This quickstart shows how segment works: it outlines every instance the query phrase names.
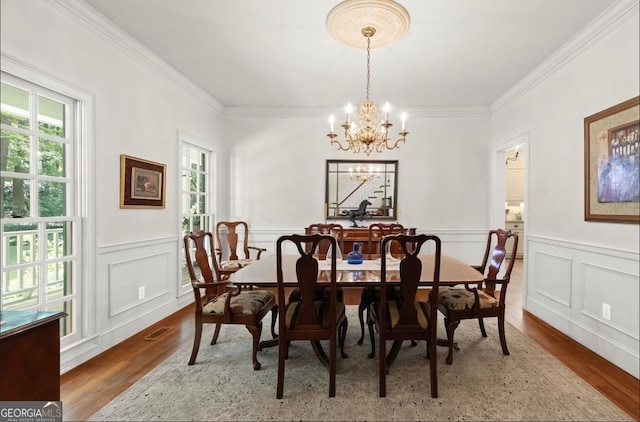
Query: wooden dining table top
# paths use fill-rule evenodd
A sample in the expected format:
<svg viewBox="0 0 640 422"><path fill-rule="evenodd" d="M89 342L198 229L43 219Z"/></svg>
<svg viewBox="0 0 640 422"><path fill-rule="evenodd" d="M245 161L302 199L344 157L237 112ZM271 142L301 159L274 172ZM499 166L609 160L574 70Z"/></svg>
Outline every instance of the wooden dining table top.
<svg viewBox="0 0 640 422"><path fill-rule="evenodd" d="M381 269L379 260L366 260L361 264L348 264L346 260L337 263L337 285L344 287L352 286L357 287L380 284ZM262 287L277 287L276 255L266 256L235 272L231 277L230 281L237 284L249 284ZM440 270L440 285L450 285L478 283L484 279L483 275L468 264L450 256L441 255ZM291 255L283 255L283 284L293 286L297 284L295 264L300 255L293 254ZM421 284L428 285L433 282L434 254L420 254L419 257L423 265L421 276ZM387 282L399 281L399 268L398 261L392 262L387 261ZM330 266L329 262L322 260L318 262L319 272L318 276L319 282L328 281Z"/></svg>

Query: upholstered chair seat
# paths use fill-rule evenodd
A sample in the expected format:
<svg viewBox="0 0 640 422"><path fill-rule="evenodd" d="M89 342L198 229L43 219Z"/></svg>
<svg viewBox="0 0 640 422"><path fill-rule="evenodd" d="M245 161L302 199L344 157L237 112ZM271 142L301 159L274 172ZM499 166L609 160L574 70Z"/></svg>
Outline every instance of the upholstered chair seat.
<svg viewBox="0 0 640 422"><path fill-rule="evenodd" d="M387 318L390 328L395 328L400 320L400 302L396 300L390 299L388 302L388 306L387 310L388 314ZM418 301L414 303L417 315L418 324L425 330L429 328L429 309L427 303ZM379 303L371 303L370 312L373 313L374 320L379 320L378 309Z"/></svg>
<svg viewBox="0 0 640 422"><path fill-rule="evenodd" d="M314 304L318 320L322 329L329 329L329 303L326 301L315 301ZM289 303L286 308L285 318L285 322L287 329L295 328L298 318L298 313L301 307L302 302L300 301ZM336 320L340 320L345 314L346 309L344 303L336 303ZM340 347L344 350L344 344L342 341Z"/></svg>
<svg viewBox="0 0 640 422"><path fill-rule="evenodd" d="M275 295L272 291L262 290L250 290L243 291L239 294L230 298L230 309L233 314L256 314L262 310L267 303L275 300ZM219 314L223 314L227 297L230 293L225 293L204 304L202 313Z"/></svg>
<svg viewBox="0 0 640 422"><path fill-rule="evenodd" d="M220 268L223 270L227 270L236 271L249 265L255 261L252 259L240 259L236 260L220 261Z"/></svg>
<svg viewBox="0 0 640 422"><path fill-rule="evenodd" d="M472 309L475 303L475 299L474 292L465 289L449 288L441 288L439 295L439 301L440 305L450 310ZM499 306L499 300L489 295L481 290L477 290L480 299L479 308L495 308Z"/></svg>

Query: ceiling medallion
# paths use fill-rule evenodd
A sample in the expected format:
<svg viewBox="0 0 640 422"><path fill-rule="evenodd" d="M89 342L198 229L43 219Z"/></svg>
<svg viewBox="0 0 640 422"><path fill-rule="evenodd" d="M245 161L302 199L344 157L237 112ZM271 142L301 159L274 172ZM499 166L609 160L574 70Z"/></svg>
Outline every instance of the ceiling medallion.
<svg viewBox="0 0 640 422"><path fill-rule="evenodd" d="M375 29L376 37L371 39L371 49L391 45L407 33L410 23L410 18L406 9L396 1L390 0L345 0L334 7L329 13L326 21L327 29L330 35L342 44L363 49L367 48L367 41L362 35L362 28L371 27Z"/></svg>

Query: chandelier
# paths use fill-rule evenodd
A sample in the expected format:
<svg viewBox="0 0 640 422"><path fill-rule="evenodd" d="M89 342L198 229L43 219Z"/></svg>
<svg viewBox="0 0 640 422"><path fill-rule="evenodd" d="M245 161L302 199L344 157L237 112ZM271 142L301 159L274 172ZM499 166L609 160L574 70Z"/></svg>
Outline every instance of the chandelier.
<svg viewBox="0 0 640 422"><path fill-rule="evenodd" d="M362 184L366 183L375 178L380 176L377 172L367 164L362 165L358 165L355 170L355 173L353 168L349 168L349 171L351 180Z"/></svg>
<svg viewBox="0 0 640 422"><path fill-rule="evenodd" d="M370 100L370 60L371 38L376 34L376 29L371 26L365 26L361 31L362 35L366 37L367 51L366 96L364 101L356 107L353 119L350 115L353 109L350 103L346 108L346 120L341 126L344 130L345 145L337 139L338 135L334 131L335 119L333 115L329 117L330 131L327 135L331 140L331 145L336 144L339 150L347 151L351 150L355 153L362 151L368 156L374 151L380 153L385 149L392 150L397 148L401 142L405 142L408 133L405 128L406 114L402 112L401 119L401 130L399 134L400 138L390 144L389 129L393 125L389 120L390 107L388 101L384 106L384 119L381 119L380 109Z"/></svg>

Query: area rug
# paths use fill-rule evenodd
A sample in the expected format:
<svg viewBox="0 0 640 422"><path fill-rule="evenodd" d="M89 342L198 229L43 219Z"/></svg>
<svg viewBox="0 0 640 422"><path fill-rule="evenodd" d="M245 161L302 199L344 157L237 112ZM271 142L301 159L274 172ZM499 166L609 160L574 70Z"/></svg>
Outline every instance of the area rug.
<svg viewBox="0 0 640 422"><path fill-rule="evenodd" d="M308 342L292 342L285 370L284 397L276 400L277 347L263 350L258 356L263 368L254 372L251 362L251 336L243 326L223 326L216 346L208 345L214 328L206 325L196 364L188 367L191 345L184 347L92 416L91 421L184 421L259 421L422 421L467 420L542 421L619 421L632 419L546 351L507 323L506 333L510 356L503 356L494 319L485 322L489 337L482 338L476 321L463 321L455 332L461 350L455 353L452 365L445 365L446 348L437 348L439 398L430 397L429 367L424 341L414 348L405 343L387 378L387 397L379 398L378 360L366 358L370 348L368 337L363 345L356 345L360 333L356 306L348 306L347 359L338 358L337 366L336 397L328 397L328 371L319 363ZM263 339L270 338L268 316L264 321Z"/></svg>

